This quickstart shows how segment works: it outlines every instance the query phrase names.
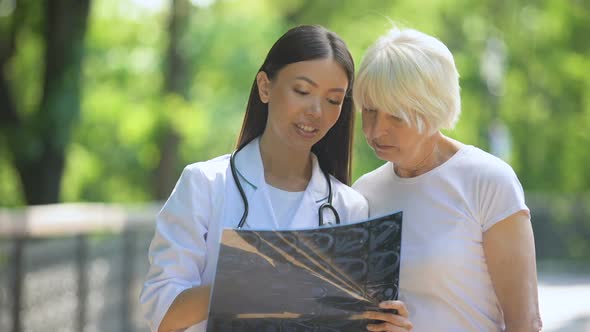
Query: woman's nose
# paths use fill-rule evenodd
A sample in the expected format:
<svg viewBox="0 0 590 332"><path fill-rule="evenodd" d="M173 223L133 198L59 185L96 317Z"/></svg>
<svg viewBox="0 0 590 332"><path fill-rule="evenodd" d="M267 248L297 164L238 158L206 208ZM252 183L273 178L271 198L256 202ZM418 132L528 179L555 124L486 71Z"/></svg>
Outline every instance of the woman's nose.
<svg viewBox="0 0 590 332"><path fill-rule="evenodd" d="M321 113L321 99L319 98L312 98L314 97L310 98L310 103L307 107L306 110L308 114L315 117L319 117Z"/></svg>
<svg viewBox="0 0 590 332"><path fill-rule="evenodd" d="M377 112L373 118L368 122L370 122L368 127L369 131L368 136L373 139L381 137L387 134L389 130L389 126L386 117L383 112Z"/></svg>

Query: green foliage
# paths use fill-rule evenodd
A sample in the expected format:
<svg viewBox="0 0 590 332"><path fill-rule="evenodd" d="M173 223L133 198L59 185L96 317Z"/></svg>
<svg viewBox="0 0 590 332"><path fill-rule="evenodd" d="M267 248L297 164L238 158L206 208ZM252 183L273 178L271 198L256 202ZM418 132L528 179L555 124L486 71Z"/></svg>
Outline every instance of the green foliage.
<svg viewBox="0 0 590 332"><path fill-rule="evenodd" d="M12 161L6 149L0 149L0 206L13 207L22 205L24 201L20 186L18 174L12 165ZM6 145L0 138L0 146Z"/></svg>
<svg viewBox="0 0 590 332"><path fill-rule="evenodd" d="M437 36L452 49L461 75L463 113L457 128L447 134L465 142L487 148L487 125L495 112L508 125L512 135L513 149L510 160L528 191L586 192L590 186L590 178L584 175L590 156L585 147L590 141L590 133L585 129L590 123L590 64L588 39L590 10L583 2L542 1L534 4L519 1L509 3L442 0L425 3L412 1L389 1L343 2L302 0L290 2L238 1L214 1L208 6L191 8L189 29L181 41L181 48L190 60L187 70L192 78L188 100L163 94L163 66L167 42L168 4L165 0L152 2L153 8L136 1L101 0L93 3L86 41L86 53L84 61L83 112L70 144L63 188L63 200L135 201L151 199L151 177L161 155L158 142L166 128L173 127L181 136L179 171L185 164L229 152L233 147L254 75L272 42L288 27L300 23L320 23L336 31L347 41L358 64L366 48L393 23L413 27ZM39 102L44 48L41 6L33 2L23 2L28 16L19 24L16 53L5 70L11 81L17 108L24 117L34 111ZM492 36L501 38L508 48L503 93L500 97L490 96L480 74L480 62L486 40ZM380 164L366 146L358 127L355 151L354 178ZM3 177L12 179L2 182L2 192L13 191L18 184L8 155L2 155ZM3 37L9 32L9 20L5 17L0 20ZM110 193L108 178L116 178L119 190ZM35 148L34 142L27 142L28 135L22 132L24 149ZM2 194L0 205L15 204L14 199Z"/></svg>
<svg viewBox="0 0 590 332"><path fill-rule="evenodd" d="M180 136L179 159L175 167L178 175L184 165L230 152L235 143L254 76L270 46L288 27L302 23L322 24L340 34L347 42L358 65L366 48L394 23L424 31L440 38L453 52L461 77L463 111L458 127L447 134L461 141L489 149L487 133L490 122L496 115L509 127L512 138L512 149L509 162L515 169L526 191L577 194L590 192L590 178L586 174L590 159L590 56L590 7L587 2L550 0L532 2L520 0L509 2L461 0L415 1L406 0L330 1L299 1L217 0L206 6L192 5L188 30L181 40L181 48L189 60L186 68L191 78L188 98L163 93L164 67L168 38L169 3L164 0L147 2L155 6L149 7L136 0L95 0L91 9L84 62L82 112L69 145L62 191L62 201L136 202L153 200L154 173L161 157L161 139L170 127ZM36 1L25 1L28 15L20 24L16 52L4 70L10 79L17 108L24 119L35 110L40 100L44 43L41 7ZM483 52L490 37L501 39L506 47L506 62L502 91L497 97L488 91L480 70ZM24 204L17 175L5 140L0 136L0 207ZM365 144L357 117L353 179L381 164ZM566 251L575 256L588 249L581 240L575 240ZM0 17L0 32L2 41L9 31L9 17ZM23 131L22 149L35 149L35 142L28 142L27 133ZM572 213L567 206L554 216L560 222ZM562 229L557 221L552 226Z"/></svg>

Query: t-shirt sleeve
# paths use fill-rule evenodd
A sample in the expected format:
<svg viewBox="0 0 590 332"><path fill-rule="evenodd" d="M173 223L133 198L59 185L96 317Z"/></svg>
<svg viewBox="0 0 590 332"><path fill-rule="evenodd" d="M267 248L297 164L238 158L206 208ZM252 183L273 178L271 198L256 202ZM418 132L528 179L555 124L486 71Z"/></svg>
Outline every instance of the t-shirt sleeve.
<svg viewBox="0 0 590 332"><path fill-rule="evenodd" d="M525 203L524 191L521 184L512 168L509 165L499 161L497 164L488 165L483 171L480 178L479 192L479 211L481 227L483 232L485 232L498 222L503 220L517 212L524 210L529 214L529 210Z"/></svg>

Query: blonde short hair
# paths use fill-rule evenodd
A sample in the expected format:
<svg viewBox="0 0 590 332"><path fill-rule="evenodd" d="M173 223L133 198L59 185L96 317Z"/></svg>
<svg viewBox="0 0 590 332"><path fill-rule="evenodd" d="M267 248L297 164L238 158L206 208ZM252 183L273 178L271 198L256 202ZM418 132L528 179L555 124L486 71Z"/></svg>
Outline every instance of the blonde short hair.
<svg viewBox="0 0 590 332"><path fill-rule="evenodd" d="M353 97L356 105L361 108L376 109L393 115L416 127L421 133L427 130L430 134L442 129L453 129L461 113L459 77L452 54L442 42L433 37L412 29L393 28L385 35L379 38L368 50L361 64L353 90Z"/></svg>

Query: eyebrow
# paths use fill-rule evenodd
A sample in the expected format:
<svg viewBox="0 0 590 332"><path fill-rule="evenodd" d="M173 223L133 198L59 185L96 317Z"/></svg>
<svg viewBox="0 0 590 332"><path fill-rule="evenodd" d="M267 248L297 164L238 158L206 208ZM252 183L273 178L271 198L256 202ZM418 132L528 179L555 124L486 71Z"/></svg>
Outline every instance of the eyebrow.
<svg viewBox="0 0 590 332"><path fill-rule="evenodd" d="M294 79L302 80L307 82L315 87L316 87L320 86L315 82L309 78L304 76L298 76ZM339 88L332 88L328 90L330 91L343 92L343 93L346 92L345 89Z"/></svg>

